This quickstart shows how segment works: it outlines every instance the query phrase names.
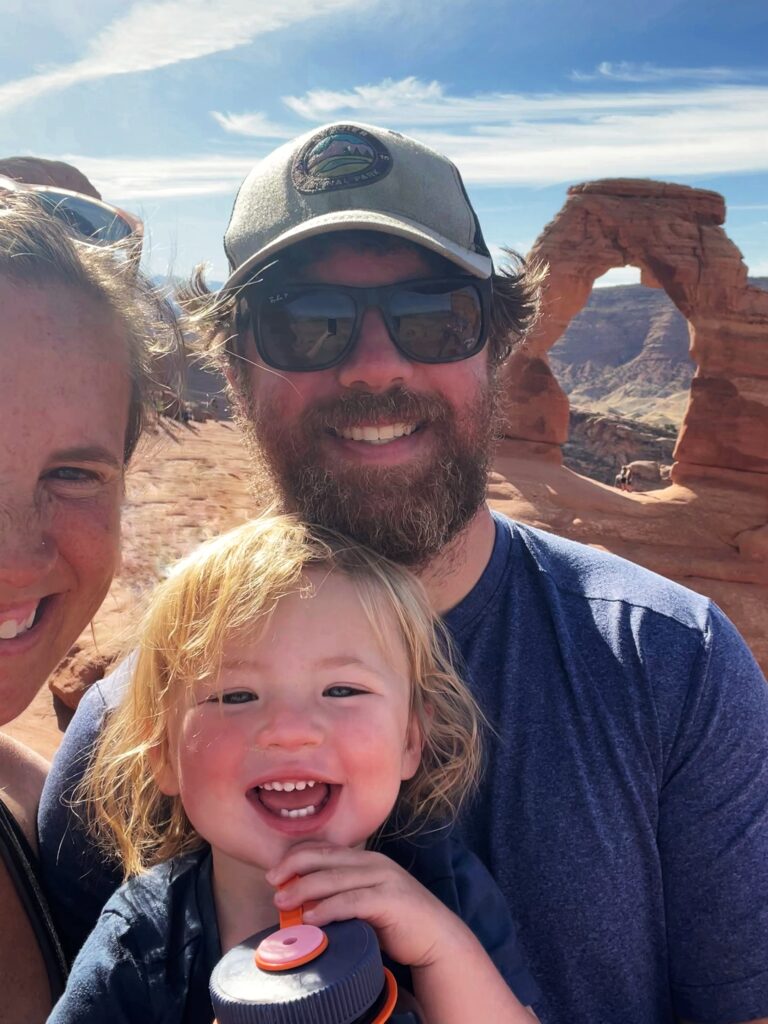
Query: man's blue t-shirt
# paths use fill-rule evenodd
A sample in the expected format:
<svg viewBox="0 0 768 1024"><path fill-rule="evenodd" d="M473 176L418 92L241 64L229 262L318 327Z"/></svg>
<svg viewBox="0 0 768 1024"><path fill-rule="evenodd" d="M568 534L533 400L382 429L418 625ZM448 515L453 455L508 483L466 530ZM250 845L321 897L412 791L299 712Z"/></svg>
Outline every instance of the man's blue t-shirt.
<svg viewBox="0 0 768 1024"><path fill-rule="evenodd" d="M705 1024L729 1024L768 1015L768 688L752 656L731 624L710 601L627 561L497 517L493 556L477 585L445 618L464 661L465 675L492 725L485 777L478 798L459 825L466 840L491 871L507 899L528 964L543 994L534 1006L543 1024L666 1024L680 1018ZM113 679L90 690L68 729L43 794L40 822L41 856L52 902L70 943L81 943L118 879L97 862L66 800L109 705L119 700L120 682Z"/></svg>
<svg viewBox="0 0 768 1024"><path fill-rule="evenodd" d="M48 1020L52 1024L211 1024L213 1012L207 986L221 952L212 885L212 858L208 848L166 862L127 882L110 899L75 962L67 988ZM537 998L538 990L524 964L508 911L493 881L478 859L456 840L439 832L418 843L401 839L382 840L376 847L401 865L470 927L521 1002L527 1006ZM410 970L385 958L400 985L411 991Z"/></svg>

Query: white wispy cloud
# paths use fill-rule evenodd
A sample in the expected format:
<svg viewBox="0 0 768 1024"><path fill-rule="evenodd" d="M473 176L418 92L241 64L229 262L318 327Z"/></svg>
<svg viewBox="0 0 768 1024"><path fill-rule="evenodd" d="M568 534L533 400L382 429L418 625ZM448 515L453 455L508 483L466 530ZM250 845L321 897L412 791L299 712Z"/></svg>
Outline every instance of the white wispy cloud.
<svg viewBox="0 0 768 1024"><path fill-rule="evenodd" d="M424 83L412 75L400 80L386 79L379 84L357 86L348 91L312 90L302 97L284 97L282 102L299 116L317 121L333 117L341 110L351 112L362 112L372 115L378 112L389 114L395 109L416 104L419 110L433 110L443 105L447 100L442 85L435 81Z"/></svg>
<svg viewBox="0 0 768 1024"><path fill-rule="evenodd" d="M71 154L56 157L77 167L89 177L107 200L126 204L148 199L221 194L234 195L237 188L256 162L253 157L201 156L137 158L119 156L100 158Z"/></svg>
<svg viewBox="0 0 768 1024"><path fill-rule="evenodd" d="M329 90L313 90L304 97L284 97L283 102L293 113L305 119L316 122L332 119L342 108L349 115L361 110L370 118L376 119L378 114L389 118L394 108L416 103L441 105L444 101L443 88L438 82L424 83L412 76L398 81L387 79L380 84L358 86L346 93ZM248 137L289 139L297 134L297 128L274 123L262 112L257 111L235 114L212 111L211 116L227 132Z"/></svg>
<svg viewBox="0 0 768 1024"><path fill-rule="evenodd" d="M768 86L736 85L650 91L641 89L605 92L597 90L542 94L490 93L467 96L450 96L440 83L409 78L341 91L316 90L283 99L288 108L303 119L315 122L350 117L407 130L453 158L469 183L542 185L607 176L684 176L768 170Z"/></svg>
<svg viewBox="0 0 768 1024"><path fill-rule="evenodd" d="M272 121L264 114L260 112L254 112L243 114L223 113L216 111L211 111L212 116L220 126L227 132L244 136L271 139L289 139L296 134L296 128L278 124Z"/></svg>
<svg viewBox="0 0 768 1024"><path fill-rule="evenodd" d="M72 63L0 85L0 109L6 111L48 92L61 90L76 83L123 74L147 71L233 49L250 42L257 36L301 22L330 15L349 8L358 9L365 0L154 0L144 0L132 5L126 14L107 25L91 42L82 58Z"/></svg>
<svg viewBox="0 0 768 1024"><path fill-rule="evenodd" d="M750 69L721 66L695 67L669 67L659 66L649 62L605 61L597 65L593 72L572 71L570 78L575 81L609 80L636 83L655 83L668 81L683 80L703 82L739 82L768 77L768 71L758 68Z"/></svg>
<svg viewBox="0 0 768 1024"><path fill-rule="evenodd" d="M313 122L350 115L362 120L376 116L385 116L402 124L427 125L463 124L469 127L556 118L585 119L625 111L650 112L691 108L731 109L741 98L766 97L766 87L739 85L657 91L626 91L622 92L580 91L544 93L487 93L470 96L456 96L447 94L443 85L437 82L424 83L411 77L398 81L387 79L376 85L359 86L347 91L311 90L302 96L283 97L284 104L300 117Z"/></svg>
<svg viewBox="0 0 768 1024"><path fill-rule="evenodd" d="M704 175L768 170L768 87L739 85L648 92L641 89L618 92L580 91L558 94L491 93L468 96L450 96L440 83L408 78L341 91L317 90L284 100L295 121L284 125L259 112L213 114L220 126L228 132L278 142L320 122L348 118L382 124L411 133L453 159L470 185L543 186L604 177L690 178ZM105 196L119 202L156 197L232 193L256 161L252 157L187 155L153 159L65 157L92 177Z"/></svg>

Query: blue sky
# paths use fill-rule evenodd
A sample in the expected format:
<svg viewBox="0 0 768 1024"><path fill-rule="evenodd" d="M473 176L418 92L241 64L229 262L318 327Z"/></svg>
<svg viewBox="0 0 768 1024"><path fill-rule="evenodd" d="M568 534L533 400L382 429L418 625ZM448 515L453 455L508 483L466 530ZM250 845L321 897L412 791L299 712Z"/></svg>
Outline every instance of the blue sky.
<svg viewBox="0 0 768 1024"><path fill-rule="evenodd" d="M151 242L148 264L153 272L188 272L197 260L207 260L213 280L226 276L221 240L237 185L253 164L282 141L328 121L351 119L388 126L417 136L458 163L492 249L507 244L525 252L563 203L567 185L608 176L650 177L714 189L724 194L728 208L727 227L753 274L768 275L768 4L763 0L579 0L140 0L1 0L5 32L0 42L0 155L29 154L68 160L86 172L106 198L143 216ZM610 274L613 283L635 279L629 271Z"/></svg>

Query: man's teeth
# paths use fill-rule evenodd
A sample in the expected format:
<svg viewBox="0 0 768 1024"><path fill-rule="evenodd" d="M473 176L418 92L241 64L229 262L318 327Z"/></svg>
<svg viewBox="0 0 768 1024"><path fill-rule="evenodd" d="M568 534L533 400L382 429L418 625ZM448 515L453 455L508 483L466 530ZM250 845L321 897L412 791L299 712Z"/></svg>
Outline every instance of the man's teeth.
<svg viewBox="0 0 768 1024"><path fill-rule="evenodd" d="M303 790L306 788L311 788L315 786L316 780L294 780L292 781L272 781L261 784L258 788L269 790L291 792L295 790Z"/></svg>
<svg viewBox="0 0 768 1024"><path fill-rule="evenodd" d="M0 621L0 639L12 639L31 628L34 621L37 610L37 605L24 620L9 619Z"/></svg>
<svg viewBox="0 0 768 1024"><path fill-rule="evenodd" d="M373 444L385 444L404 436L410 435L416 428L416 424L395 423L377 426L371 425L337 429L338 435L347 440L362 441Z"/></svg>

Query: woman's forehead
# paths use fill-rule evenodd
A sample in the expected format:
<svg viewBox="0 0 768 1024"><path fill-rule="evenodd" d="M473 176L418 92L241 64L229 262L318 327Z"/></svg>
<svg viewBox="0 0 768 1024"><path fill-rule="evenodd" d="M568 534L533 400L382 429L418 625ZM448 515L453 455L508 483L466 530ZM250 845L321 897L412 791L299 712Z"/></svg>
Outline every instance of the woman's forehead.
<svg viewBox="0 0 768 1024"><path fill-rule="evenodd" d="M18 346L20 336L29 345L60 352L63 359L73 360L87 353L90 358L108 361L122 361L127 374L129 368L128 351L125 326L104 301L78 286L72 286L56 280L38 282L20 281L0 275L0 298L3 315L0 325L0 343Z"/></svg>
<svg viewBox="0 0 768 1024"><path fill-rule="evenodd" d="M130 368L119 326L105 309L87 296L71 295L64 289L19 285L0 276L0 376L7 390L3 412L13 422L15 436L29 435L30 446L34 440L44 443L46 435L57 449L99 447L116 452L121 464L131 391ZM39 453L30 451L33 462Z"/></svg>

